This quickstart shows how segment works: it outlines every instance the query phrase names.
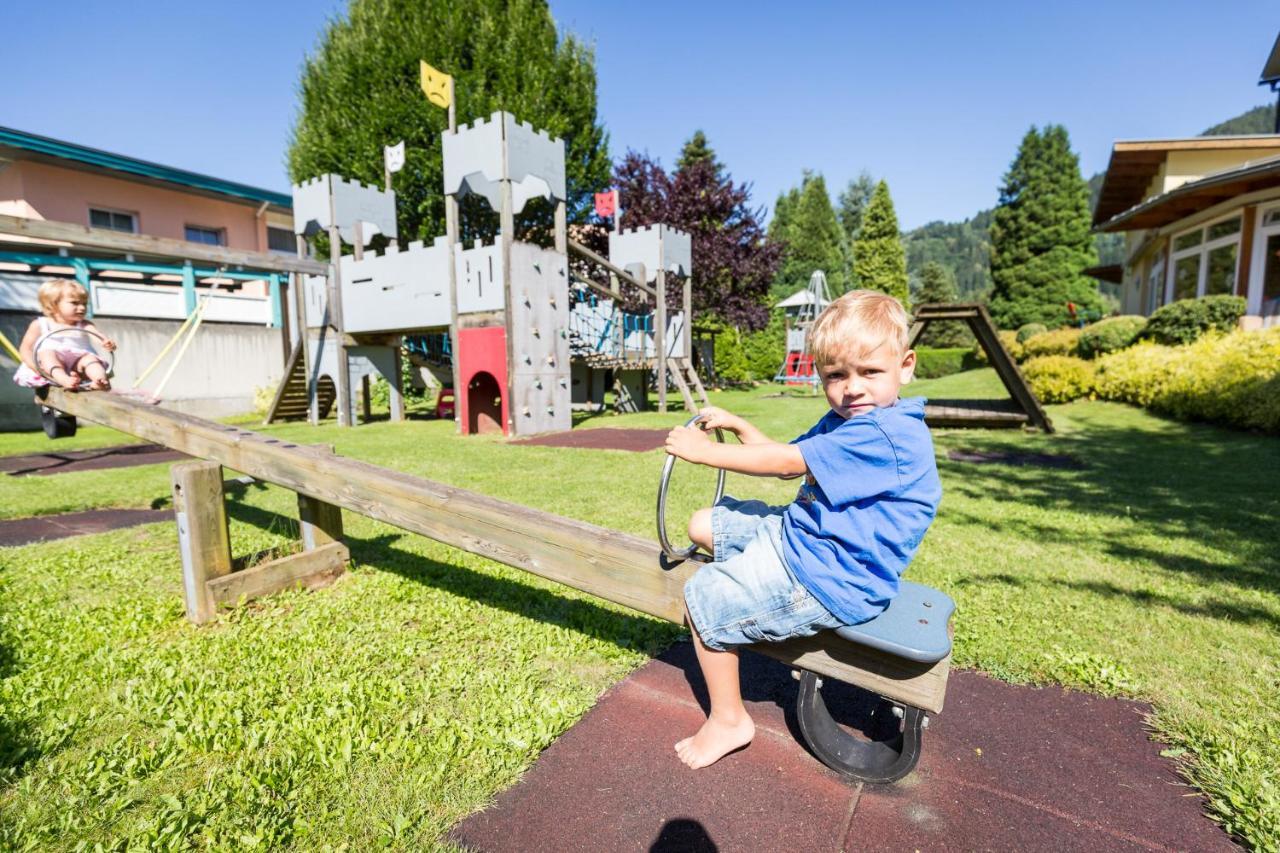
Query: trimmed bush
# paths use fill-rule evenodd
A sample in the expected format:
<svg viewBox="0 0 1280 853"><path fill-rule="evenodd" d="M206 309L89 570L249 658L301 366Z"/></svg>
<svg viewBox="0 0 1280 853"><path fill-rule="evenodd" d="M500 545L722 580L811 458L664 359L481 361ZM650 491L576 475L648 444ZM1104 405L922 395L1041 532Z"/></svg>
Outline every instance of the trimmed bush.
<svg viewBox="0 0 1280 853"><path fill-rule="evenodd" d="M1038 323L1027 323L1020 327L1016 333L1016 340L1020 343L1024 343L1030 338L1036 335L1043 334L1049 330L1044 324Z"/></svg>
<svg viewBox="0 0 1280 853"><path fill-rule="evenodd" d="M1024 358L1022 345L1017 340L1015 331L998 330L998 337L1015 361L1020 362ZM974 366L985 366L989 364L989 360L980 342L975 342L971 352L971 361Z"/></svg>
<svg viewBox="0 0 1280 853"><path fill-rule="evenodd" d="M1030 338L1023 343L1023 359L1054 355L1061 356L1074 355L1081 335L1081 330L1077 328L1063 328L1043 333Z"/></svg>
<svg viewBox="0 0 1280 853"><path fill-rule="evenodd" d="M1021 368L1037 397L1044 403L1064 403L1088 396L1094 392L1095 376L1094 363L1070 355L1047 355L1029 359Z"/></svg>
<svg viewBox="0 0 1280 853"><path fill-rule="evenodd" d="M935 348L928 347L917 347L915 351L917 355L917 363L914 376L923 379L929 379L945 377L978 366L972 350L967 347Z"/></svg>
<svg viewBox="0 0 1280 853"><path fill-rule="evenodd" d="M1084 358L1095 358L1101 355L1120 350L1132 345L1146 326L1146 318L1134 315L1125 315L1103 319L1088 326L1082 330L1077 346L1078 355Z"/></svg>
<svg viewBox="0 0 1280 853"><path fill-rule="evenodd" d="M1147 341L1097 360L1096 392L1099 397L1135 404L1183 419L1204 421L1280 434L1280 326L1264 330L1208 334L1188 346L1165 346Z"/></svg>
<svg viewBox="0 0 1280 853"><path fill-rule="evenodd" d="M1148 320L1143 336L1160 344L1171 345L1192 343L1209 330L1229 332L1237 328L1238 322L1247 307L1244 297L1229 295L1214 295L1196 299L1183 299L1158 308Z"/></svg>

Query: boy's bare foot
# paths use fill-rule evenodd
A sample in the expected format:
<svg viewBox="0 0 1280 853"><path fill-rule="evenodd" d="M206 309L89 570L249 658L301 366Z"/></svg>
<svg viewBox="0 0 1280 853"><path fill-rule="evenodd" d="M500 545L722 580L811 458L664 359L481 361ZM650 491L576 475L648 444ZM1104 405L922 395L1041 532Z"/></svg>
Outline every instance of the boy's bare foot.
<svg viewBox="0 0 1280 853"><path fill-rule="evenodd" d="M749 717L743 716L739 723L724 723L710 716L696 734L677 743L674 748L682 762L692 769L698 769L711 765L729 753L748 745L754 736L754 724Z"/></svg>
<svg viewBox="0 0 1280 853"><path fill-rule="evenodd" d="M94 390L110 390L110 381L105 377L92 380L91 389Z"/></svg>

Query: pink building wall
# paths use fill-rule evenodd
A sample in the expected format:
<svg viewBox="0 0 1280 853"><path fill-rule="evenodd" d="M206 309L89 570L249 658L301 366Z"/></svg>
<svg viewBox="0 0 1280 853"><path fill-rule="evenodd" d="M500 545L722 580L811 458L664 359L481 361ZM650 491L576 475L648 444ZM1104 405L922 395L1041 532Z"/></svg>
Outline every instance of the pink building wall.
<svg viewBox="0 0 1280 853"><path fill-rule="evenodd" d="M114 177L19 159L0 169L0 211L49 220L89 225L89 208L103 208L134 214L138 232L145 235L184 240L186 225L224 230L228 248L258 251L267 251L266 216L255 215L262 204L250 201L237 203Z"/></svg>

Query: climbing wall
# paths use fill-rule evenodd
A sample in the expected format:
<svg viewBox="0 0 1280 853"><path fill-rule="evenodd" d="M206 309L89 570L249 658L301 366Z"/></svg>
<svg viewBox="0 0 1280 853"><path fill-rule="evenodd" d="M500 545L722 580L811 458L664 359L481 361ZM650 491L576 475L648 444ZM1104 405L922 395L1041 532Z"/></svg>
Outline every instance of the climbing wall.
<svg viewBox="0 0 1280 853"><path fill-rule="evenodd" d="M512 245L511 303L508 314L508 344L511 350L513 373L510 380L512 425L514 434L523 435L571 429L569 344L567 332L569 318L567 264L566 255L530 244L517 242Z"/></svg>

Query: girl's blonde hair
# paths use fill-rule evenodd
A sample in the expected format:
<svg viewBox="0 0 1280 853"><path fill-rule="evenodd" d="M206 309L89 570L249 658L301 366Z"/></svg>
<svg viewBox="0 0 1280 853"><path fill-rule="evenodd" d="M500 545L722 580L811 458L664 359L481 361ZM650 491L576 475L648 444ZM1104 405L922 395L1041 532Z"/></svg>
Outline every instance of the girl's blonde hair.
<svg viewBox="0 0 1280 853"><path fill-rule="evenodd" d="M882 346L887 345L897 352L905 354L908 348L909 330L908 317L901 303L895 298L882 292L856 289L841 296L828 305L818 317L808 335L808 349L820 368L824 367L836 360L841 354L850 354L862 358Z"/></svg>
<svg viewBox="0 0 1280 853"><path fill-rule="evenodd" d="M38 290L38 300L43 313L48 317L52 317L56 305L68 292L72 292L79 297L74 300L88 302L88 293L79 282L69 279L48 279L41 284Z"/></svg>

